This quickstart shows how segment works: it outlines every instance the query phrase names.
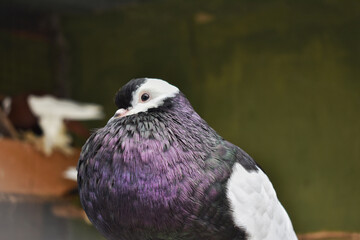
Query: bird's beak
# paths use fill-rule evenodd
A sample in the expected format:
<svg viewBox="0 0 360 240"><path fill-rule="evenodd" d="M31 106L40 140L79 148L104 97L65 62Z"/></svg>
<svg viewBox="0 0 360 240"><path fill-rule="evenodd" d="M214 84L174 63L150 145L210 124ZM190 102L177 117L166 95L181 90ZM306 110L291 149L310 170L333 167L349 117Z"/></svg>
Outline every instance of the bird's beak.
<svg viewBox="0 0 360 240"><path fill-rule="evenodd" d="M122 109L118 109L115 113L114 118L120 118L126 116L126 115L129 111L130 110L126 109L120 108Z"/></svg>
<svg viewBox="0 0 360 240"><path fill-rule="evenodd" d="M114 116L109 119L108 123L112 121L114 119L121 118L127 115L128 113L131 109L132 108L126 109L120 108L122 109L118 109L115 113Z"/></svg>

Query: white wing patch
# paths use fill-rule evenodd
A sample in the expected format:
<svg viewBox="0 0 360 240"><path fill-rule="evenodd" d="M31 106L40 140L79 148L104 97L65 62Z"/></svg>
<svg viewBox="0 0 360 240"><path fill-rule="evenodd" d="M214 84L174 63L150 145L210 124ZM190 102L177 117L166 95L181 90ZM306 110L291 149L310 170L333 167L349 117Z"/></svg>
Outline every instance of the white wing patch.
<svg viewBox="0 0 360 240"><path fill-rule="evenodd" d="M269 179L262 170L248 172L241 164L236 163L233 168L233 172L227 184L227 196L229 200L235 225L244 229L249 236L249 240L293 240L297 239L290 219L287 213L277 198L276 193Z"/></svg>

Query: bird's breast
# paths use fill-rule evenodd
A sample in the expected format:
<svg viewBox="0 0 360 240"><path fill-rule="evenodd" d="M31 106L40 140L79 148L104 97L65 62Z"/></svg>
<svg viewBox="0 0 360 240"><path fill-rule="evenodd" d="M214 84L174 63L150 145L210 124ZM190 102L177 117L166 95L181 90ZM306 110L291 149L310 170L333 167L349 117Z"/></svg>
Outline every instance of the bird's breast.
<svg viewBox="0 0 360 240"><path fill-rule="evenodd" d="M229 174L229 167L216 157L209 157L212 151L210 146L215 140L206 140L200 145L202 138L197 135L192 135L185 140L177 129L167 130L159 123L118 126L110 121L106 127L100 130L90 138L84 147L79 162L79 189L81 202L90 219L98 229L105 234L110 228L113 235L123 233L132 229L137 229L149 232L154 231L169 234L180 229L193 228L197 226L203 226L202 221L209 221L209 232L224 226L223 223L218 224L227 210L223 185ZM221 207L217 207L218 203Z"/></svg>
<svg viewBox="0 0 360 240"><path fill-rule="evenodd" d="M79 175L87 176L81 178L81 182L80 191L82 202L90 218L95 222L105 222L116 223L125 227L154 228L160 229L173 228L180 223L187 212L186 208L190 207L190 198L194 191L194 185L197 181L195 175L191 173L198 167L191 164L186 164L174 159L174 150L164 151L162 149L156 150L153 148L144 147L142 143L136 147L132 144L116 152L103 152L99 151L94 156L84 160L83 164L79 166ZM157 146L163 146L159 142Z"/></svg>

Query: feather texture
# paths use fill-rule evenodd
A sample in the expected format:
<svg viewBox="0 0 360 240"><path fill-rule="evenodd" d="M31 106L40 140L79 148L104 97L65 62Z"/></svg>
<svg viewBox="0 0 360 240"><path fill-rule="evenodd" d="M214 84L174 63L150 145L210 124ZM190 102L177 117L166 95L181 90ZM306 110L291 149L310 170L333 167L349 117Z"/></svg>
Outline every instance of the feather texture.
<svg viewBox="0 0 360 240"><path fill-rule="evenodd" d="M269 195L274 194L271 184L252 158L241 149L223 139L196 113L184 95L180 92L174 96L164 99L162 104L155 108L150 108L146 111L123 117L110 119L106 126L95 132L84 145L78 164L78 183L81 202L89 218L100 232L109 240L141 240L154 239L193 240L258 240L263 238L254 238L254 231L264 232L262 218L251 219L251 213L247 215L238 210L238 197L246 202L246 198L253 199L255 205L267 203L260 199L237 192L237 188L251 192L251 187L255 193L262 183ZM117 94L117 103L126 106L123 98ZM253 214L257 214L262 209L266 210L267 206L259 206ZM142 86L134 85L135 91ZM239 171L238 165L247 175ZM129 89L125 88L126 92L132 93ZM257 184L257 179L264 182ZM273 203L277 202L276 194ZM282 215L287 216L285 210ZM269 236L263 240L270 240ZM286 238L272 238L277 240ZM281 231L286 229L277 228Z"/></svg>
<svg viewBox="0 0 360 240"><path fill-rule="evenodd" d="M263 171L259 169L256 171L247 171L241 164L237 163L233 166L233 172L227 184L227 196L230 201L231 208L233 211L233 218L236 225L243 227L247 230L250 240L270 240L281 239L292 240L297 239L290 220L285 210L277 198L276 193L270 181Z"/></svg>

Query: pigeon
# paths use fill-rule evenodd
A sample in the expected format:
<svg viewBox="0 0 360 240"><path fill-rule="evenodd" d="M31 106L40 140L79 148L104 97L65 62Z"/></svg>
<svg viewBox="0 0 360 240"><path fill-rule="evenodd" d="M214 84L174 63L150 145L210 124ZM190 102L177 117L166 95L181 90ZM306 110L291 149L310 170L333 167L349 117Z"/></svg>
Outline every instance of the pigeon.
<svg viewBox="0 0 360 240"><path fill-rule="evenodd" d="M115 103L118 109L104 127L95 131L83 146L77 168L78 173L77 178L81 203L89 219L102 235L109 240L285 240L297 239L290 218L278 199L275 191L268 177L255 161L242 149L221 137L195 111L183 93L176 87L163 80L151 78L137 78L131 80L118 91L115 97Z"/></svg>
<svg viewBox="0 0 360 240"><path fill-rule="evenodd" d="M49 95L40 96L30 95L28 98L29 107L34 116L38 118L38 122L40 127L43 132L43 146L42 146L44 153L48 156L52 154L54 148L57 148L61 150L65 153L72 153L72 151L69 147L72 140L70 135L67 134L67 129L64 120L90 120L101 119L103 116L103 111L101 106L97 104L81 103L67 99L62 99Z"/></svg>
<svg viewBox="0 0 360 240"><path fill-rule="evenodd" d="M73 152L70 146L72 139L68 133L69 132L75 135L86 139L90 136L90 132L86 127L82 125L80 121L89 120L102 119L104 114L102 106L91 103L82 103L69 99L58 98L52 95L38 92L24 93L12 96L8 96L0 95L0 109L13 127L19 132L18 136L25 139L38 144L39 149L43 151L45 155L50 155L55 148L65 153ZM3 131L0 124L0 135L10 136L9 131ZM11 134L14 138L18 134ZM10 128L8 126L6 130Z"/></svg>

